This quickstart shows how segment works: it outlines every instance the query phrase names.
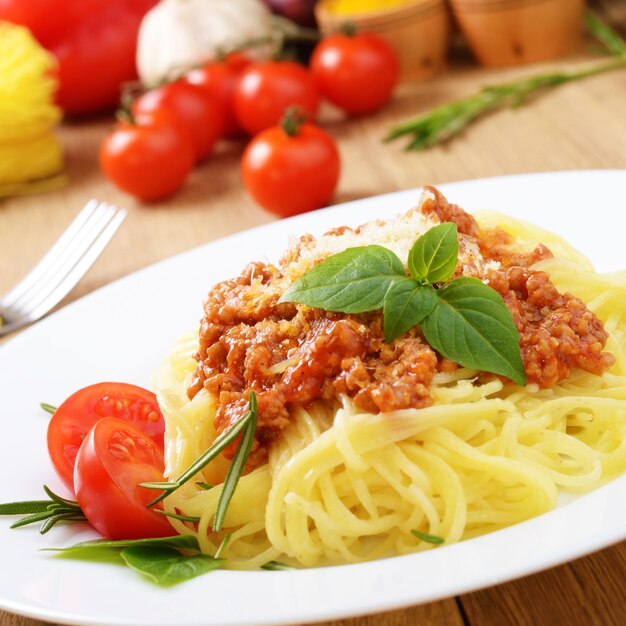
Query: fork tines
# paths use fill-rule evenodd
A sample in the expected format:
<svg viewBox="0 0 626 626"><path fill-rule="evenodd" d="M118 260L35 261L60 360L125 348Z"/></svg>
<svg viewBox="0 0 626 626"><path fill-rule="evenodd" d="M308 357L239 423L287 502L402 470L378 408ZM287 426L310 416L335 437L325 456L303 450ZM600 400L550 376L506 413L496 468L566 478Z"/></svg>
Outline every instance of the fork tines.
<svg viewBox="0 0 626 626"><path fill-rule="evenodd" d="M109 242L125 218L126 211L106 203L90 200L54 245L24 279L0 300L0 316L4 321L4 325L0 324L0 335L10 332L43 316L63 299L87 271Z"/></svg>

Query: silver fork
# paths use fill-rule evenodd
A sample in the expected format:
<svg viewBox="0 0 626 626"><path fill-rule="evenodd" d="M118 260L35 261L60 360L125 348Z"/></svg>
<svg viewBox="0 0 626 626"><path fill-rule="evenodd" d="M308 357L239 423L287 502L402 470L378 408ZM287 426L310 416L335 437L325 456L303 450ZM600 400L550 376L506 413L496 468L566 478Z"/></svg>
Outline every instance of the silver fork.
<svg viewBox="0 0 626 626"><path fill-rule="evenodd" d="M92 199L85 206L66 230L42 259L10 292L0 299L0 337L41 318L65 297L84 275L107 245L125 218L126 210Z"/></svg>

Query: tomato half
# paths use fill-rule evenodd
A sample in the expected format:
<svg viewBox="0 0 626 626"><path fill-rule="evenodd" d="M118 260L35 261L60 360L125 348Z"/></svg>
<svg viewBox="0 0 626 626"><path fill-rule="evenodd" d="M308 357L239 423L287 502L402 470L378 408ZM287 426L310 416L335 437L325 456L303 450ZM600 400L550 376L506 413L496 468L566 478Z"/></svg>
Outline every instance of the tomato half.
<svg viewBox="0 0 626 626"><path fill-rule="evenodd" d="M47 444L51 460L58 474L68 487L73 488L74 465L78 451L83 441L95 423L103 417L116 417L134 425L154 441L162 451L164 444L164 420L155 395L150 391L131 384L105 382L83 388L68 397L56 410L49 423L47 434Z"/></svg>
<svg viewBox="0 0 626 626"><path fill-rule="evenodd" d="M249 134L254 135L279 123L286 110L290 107L295 106L312 120L316 118L319 102L319 93L312 76L303 66L295 62L279 61L269 61L250 65L243 72L234 92L234 101L235 113L240 124Z"/></svg>
<svg viewBox="0 0 626 626"><path fill-rule="evenodd" d="M148 91L135 100L131 107L132 114L152 113L165 110L176 118L180 123L186 127L192 139L195 150L197 160L203 159L211 153L223 127L219 104L200 87L183 80L179 80Z"/></svg>
<svg viewBox="0 0 626 626"><path fill-rule="evenodd" d="M352 115L369 113L383 106L390 99L399 76L399 64L396 52L386 41L376 35L367 33L351 35L337 33L324 38L316 47L310 61L311 72L322 95L335 105Z"/></svg>
<svg viewBox="0 0 626 626"><path fill-rule="evenodd" d="M180 188L193 168L195 161L195 149L187 128L182 125L165 110L151 113L137 115L134 122L120 121L114 129L104 140L101 146L99 156L100 167L108 179L125 192L145 201L157 201L170 196Z"/></svg>
<svg viewBox="0 0 626 626"><path fill-rule="evenodd" d="M103 418L94 425L79 449L74 470L74 481L77 501L91 525L104 536L113 540L159 537L175 534L168 520L146 506L159 492L138 486L142 482L162 481L164 468L163 452L152 440L128 422L115 418Z"/></svg>
<svg viewBox="0 0 626 626"><path fill-rule="evenodd" d="M245 187L257 202L268 210L282 216L289 216L319 208L327 204L335 191L340 171L340 157L334 141L330 135L320 128L310 123L302 123L293 128L278 126L265 130L254 138L247 147L242 158L241 167Z"/></svg>

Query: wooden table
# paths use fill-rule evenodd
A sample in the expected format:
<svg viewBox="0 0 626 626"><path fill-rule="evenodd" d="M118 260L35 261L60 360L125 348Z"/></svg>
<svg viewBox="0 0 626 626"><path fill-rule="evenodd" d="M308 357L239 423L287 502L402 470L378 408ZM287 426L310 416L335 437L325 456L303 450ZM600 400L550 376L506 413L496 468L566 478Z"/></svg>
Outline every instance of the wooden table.
<svg viewBox="0 0 626 626"><path fill-rule="evenodd" d="M337 113L325 112L326 126L338 140L344 167L335 203L427 184L525 172L601 168L626 168L626 72L616 72L563 87L517 110L500 112L480 122L451 144L425 152L404 152L402 143L381 145L381 137L389 125L432 106L474 92L478 86L538 69L495 71L459 67L434 81L402 87L393 103L378 114L346 122ZM144 207L106 183L97 166L97 147L111 124L110 119L65 125L58 131L66 148L70 185L50 194L5 200L0 206L0 293L4 292L24 274L56 238L87 199L95 197L129 208L129 218L102 256L63 305L115 279L178 252L238 231L276 219L256 206L241 187L238 165L243 143L224 146L220 153L196 169L186 187L168 202ZM616 626L626 624L626 542L599 553L537 575L456 598L384 614L334 622L335 626L397 626L415 624L435 626L488 625L552 626L556 624ZM0 612L1 626L37 626L40 622Z"/></svg>

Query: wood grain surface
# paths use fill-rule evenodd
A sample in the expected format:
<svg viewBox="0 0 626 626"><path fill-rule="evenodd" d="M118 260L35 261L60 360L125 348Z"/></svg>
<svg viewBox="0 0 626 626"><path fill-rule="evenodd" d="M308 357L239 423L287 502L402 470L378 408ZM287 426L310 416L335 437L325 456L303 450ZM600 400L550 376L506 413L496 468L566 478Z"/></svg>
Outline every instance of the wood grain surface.
<svg viewBox="0 0 626 626"><path fill-rule="evenodd" d="M402 143L381 144L386 127L432 106L474 92L479 86L552 67L562 67L585 61L585 57L530 68L486 71L463 63L431 82L402 86L392 104L379 113L361 119L345 120L336 111L324 110L324 124L337 139L343 163L341 182L334 203L427 184L526 172L604 168L626 168L626 71L616 72L559 88L516 110L503 111L482 120L449 145L422 152L404 152ZM111 119L66 124L58 130L66 149L69 186L45 195L9 199L0 203L0 294L9 289L37 260L89 198L95 197L129 208L129 218L104 253L63 305L121 276L192 247L276 219L255 205L241 187L238 165L243 143L221 146L219 153L196 169L186 187L170 201L152 206L141 205L114 189L98 172L97 147L111 124ZM522 626L585 625L620 626L626 623L626 542L599 553L530 577L441 602L386 613L333 622L334 626L408 626L517 625ZM38 626L41 622L0 612L1 626ZM625 223L623 198L615 209L616 218Z"/></svg>

